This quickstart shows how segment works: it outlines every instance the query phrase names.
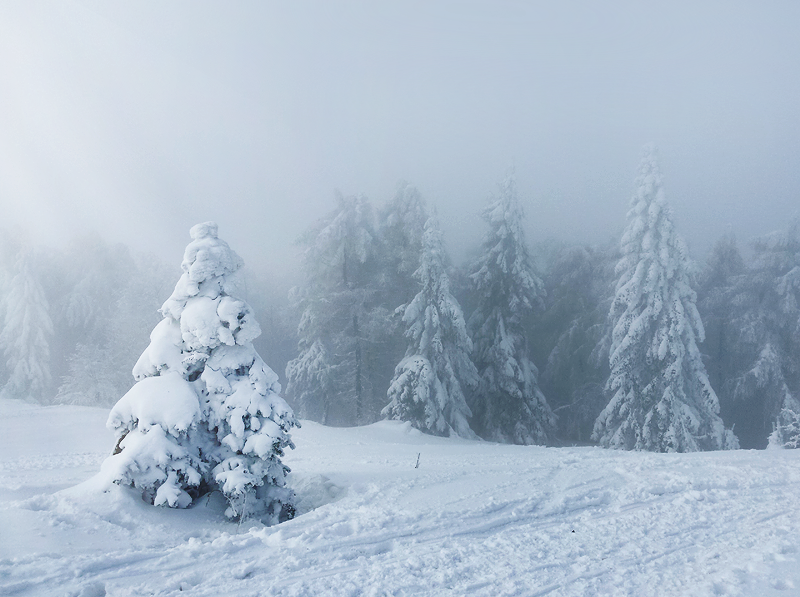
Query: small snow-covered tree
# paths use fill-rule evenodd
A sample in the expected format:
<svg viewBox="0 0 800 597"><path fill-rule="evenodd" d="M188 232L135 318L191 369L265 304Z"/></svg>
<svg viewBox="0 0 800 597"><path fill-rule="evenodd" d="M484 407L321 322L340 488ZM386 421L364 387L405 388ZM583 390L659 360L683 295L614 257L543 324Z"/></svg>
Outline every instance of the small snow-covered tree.
<svg viewBox="0 0 800 597"><path fill-rule="evenodd" d="M386 418L411 422L413 426L433 434L447 436L475 437L468 423L471 413L466 401L465 390L474 387L477 382L477 373L469 355L472 348L460 306L451 293L446 267L446 258L437 221L432 217L427 220L424 231L421 263L414 276L422 287L410 303L401 307L408 345L405 357L397 366L388 391L389 404L381 411Z"/></svg>
<svg viewBox="0 0 800 597"><path fill-rule="evenodd" d="M513 176L508 176L500 187L500 196L484 209L482 216L490 228L483 245L483 253L473 269L472 280L478 306L469 318L469 328L475 346L474 360L480 375L480 385L471 404L473 415L473 427L483 439L516 444L544 444L552 439L555 428L555 418L538 384L538 370L529 357L525 325L536 304L540 306L543 289L541 280L535 275L522 228L523 213L517 197L516 184Z"/></svg>
<svg viewBox="0 0 800 597"><path fill-rule="evenodd" d="M31 251L23 246L17 255L13 276L7 288L3 306L4 320L0 340L6 359L8 374L2 393L6 397L31 399L41 401L50 397L46 395L51 389L50 356L49 342L53 332L53 327L48 305L43 289L33 270Z"/></svg>
<svg viewBox="0 0 800 597"><path fill-rule="evenodd" d="M68 370L66 375L62 377L62 381L55 398L55 402L61 404L76 404L96 406L113 404L112 398L118 398L123 392L131 387L132 381L129 374L124 374L125 363L119 362L114 354L109 354L105 348L96 344L87 344L79 343L68 360ZM121 369L114 370L115 365Z"/></svg>
<svg viewBox="0 0 800 597"><path fill-rule="evenodd" d="M292 493L284 484L288 468L280 461L286 447L293 447L288 431L298 423L292 411L281 397L277 375L264 363L251 344L261 332L249 306L237 297L234 274L242 267L242 261L217 234L217 224L208 221L191 228L192 242L187 246L182 264L183 273L172 294L160 309L164 317L151 333L151 342L134 367L135 386L112 408L108 423L118 438L116 453L105 461L103 468L114 482L139 488L144 498L156 505L186 507L200 494L218 489L229 501L228 516L256 515L269 524L293 516Z"/></svg>
<svg viewBox="0 0 800 597"><path fill-rule="evenodd" d="M335 355L331 355L328 347L332 344L329 338L316 336L308 338L302 337L311 315L306 311L298 328L300 352L299 356L287 363L286 375L289 380L289 390L299 411L303 417L328 425L331 415L331 409L336 401Z"/></svg>
<svg viewBox="0 0 800 597"><path fill-rule="evenodd" d="M609 359L611 371L606 387L612 398L595 423L593 436L602 446L621 449L680 452L737 448L738 443L733 433L725 428L720 417L717 397L709 382L697 344L704 339L704 329L695 305L696 295L692 287L692 274L685 244L674 229L670 209L665 198L654 147L646 147L621 243L622 257L616 267L617 276L616 293L609 316L614 325Z"/></svg>
<svg viewBox="0 0 800 597"><path fill-rule="evenodd" d="M769 445L773 447L792 449L796 449L800 448L800 412L785 408L781 412L777 419L774 430L769 438Z"/></svg>
<svg viewBox="0 0 800 597"><path fill-rule="evenodd" d="M299 355L287 364L287 394L297 407L301 416L312 418L324 423L357 424L366 422L374 416L376 380L372 349L377 324L388 319L388 315L379 309L376 276L375 236L372 209L366 197L342 197L337 197L337 208L309 231L303 240L306 247L303 260L306 277L305 285L291 294L302 311L298 332Z"/></svg>

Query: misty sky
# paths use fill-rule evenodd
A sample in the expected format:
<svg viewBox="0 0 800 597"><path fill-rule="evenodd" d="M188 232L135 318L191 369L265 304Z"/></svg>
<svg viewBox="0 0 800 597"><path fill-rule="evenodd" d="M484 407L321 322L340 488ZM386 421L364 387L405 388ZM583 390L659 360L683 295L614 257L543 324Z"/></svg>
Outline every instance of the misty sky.
<svg viewBox="0 0 800 597"><path fill-rule="evenodd" d="M457 258L479 241L484 229L477 214L508 168L514 166L528 217L529 240L605 241L622 228L643 143L653 141L660 150L667 194L678 226L698 259L729 226L743 240L784 226L800 206L800 1L619 2L317 1L250 2L63 0L3 0L0 6L0 227L27 227L36 241L56 244L94 228L106 237L179 260L192 223L217 219L221 234L250 264L280 271L290 260L291 242L318 217L334 207L334 191L366 194L376 204L389 199L401 178L413 182L439 211L449 246Z"/></svg>

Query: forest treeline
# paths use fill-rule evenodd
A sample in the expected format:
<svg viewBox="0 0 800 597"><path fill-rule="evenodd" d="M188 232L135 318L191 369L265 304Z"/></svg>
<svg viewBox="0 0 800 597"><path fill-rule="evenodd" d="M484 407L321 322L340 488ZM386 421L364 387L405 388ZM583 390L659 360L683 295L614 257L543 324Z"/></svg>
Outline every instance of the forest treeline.
<svg viewBox="0 0 800 597"><path fill-rule="evenodd" d="M403 183L389 202L375 208L365 196L337 196L333 210L313 225L301 239L303 280L287 297L275 295L271 281L251 270L246 277L246 295L264 332L254 343L264 360L281 375L284 396L299 416L331 425L366 424L382 418L406 420L426 432L521 444L599 444L607 447L670 451L765 447L769 442L796 447L800 433L800 223L793 221L786 228L753 240L745 254L731 233L719 239L703 264L694 263L674 226L654 151L645 152L620 239L603 246L576 246L554 243L527 244L523 212L513 176L506 177L483 211L483 240L472 261L456 266L448 259L435 213L415 187ZM177 274L173 267L94 237L80 239L64 250L33 248L19 236L5 234L0 249L2 376L3 396L61 403L112 406L133 384L131 369L143 350Z"/></svg>

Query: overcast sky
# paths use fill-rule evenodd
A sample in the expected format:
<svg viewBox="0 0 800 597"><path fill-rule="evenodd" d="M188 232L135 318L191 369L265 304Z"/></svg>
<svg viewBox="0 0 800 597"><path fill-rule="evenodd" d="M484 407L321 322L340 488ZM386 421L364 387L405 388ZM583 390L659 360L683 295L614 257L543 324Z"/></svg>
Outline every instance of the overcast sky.
<svg viewBox="0 0 800 597"><path fill-rule="evenodd" d="M451 251L458 256L479 240L483 230L477 214L508 168L514 166L528 218L529 240L604 241L621 231L643 144L654 141L660 150L667 194L678 226L698 259L729 226L743 240L782 227L800 206L800 1L535 2L531 1L251 2L64 0L2 0L0 12L0 227L27 227L35 239L57 245L86 230L179 260L192 223L217 219L221 234L251 264L278 271L291 261L292 242L313 220L334 207L334 191L365 194L377 205L390 198L399 179L414 183L438 210Z"/></svg>

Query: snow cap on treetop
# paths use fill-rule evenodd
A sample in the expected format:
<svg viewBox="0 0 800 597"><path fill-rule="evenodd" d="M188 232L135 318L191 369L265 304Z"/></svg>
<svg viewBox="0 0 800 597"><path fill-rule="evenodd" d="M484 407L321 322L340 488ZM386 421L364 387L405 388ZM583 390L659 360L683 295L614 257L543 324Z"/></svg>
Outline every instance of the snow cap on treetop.
<svg viewBox="0 0 800 597"><path fill-rule="evenodd" d="M201 283L210 278L234 273L243 266L243 260L229 246L224 240L218 238L218 227L216 223L210 221L195 225L190 230L190 234L193 240L186 248L182 265L183 271L187 273L192 282Z"/></svg>
<svg viewBox="0 0 800 597"><path fill-rule="evenodd" d="M234 293L235 283L225 278L241 269L243 262L240 256L230 248L228 244L217 236L217 224L213 222L205 222L191 227L190 232L193 240L186 247L181 265L183 273L170 297L161 307L161 312L175 320L180 320L187 300L200 294L212 300Z"/></svg>
<svg viewBox="0 0 800 597"><path fill-rule="evenodd" d="M213 238L218 238L218 226L216 222L208 221L209 222L200 223L193 226L190 230L190 235L192 239L197 240L208 237Z"/></svg>
<svg viewBox="0 0 800 597"><path fill-rule="evenodd" d="M658 151L657 145L652 141L644 144L642 150L643 157L647 157L652 156L657 157Z"/></svg>

